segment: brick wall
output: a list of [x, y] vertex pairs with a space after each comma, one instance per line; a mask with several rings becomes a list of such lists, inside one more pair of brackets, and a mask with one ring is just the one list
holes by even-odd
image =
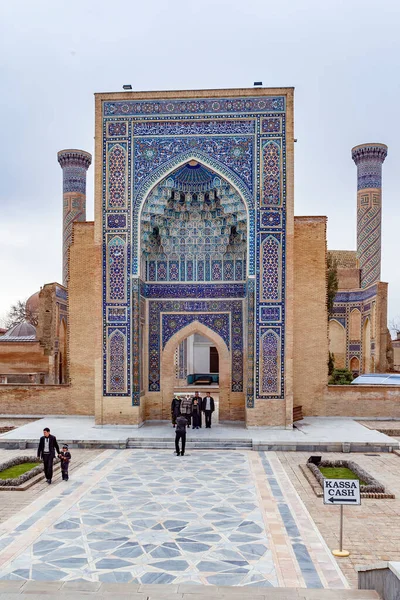
[[94, 308], [95, 300], [95, 283], [100, 274], [100, 256], [94, 245], [94, 222], [75, 222], [73, 228], [72, 243], [69, 250], [69, 272], [68, 295], [69, 329], [69, 369], [71, 385], [71, 406], [75, 408], [74, 414], [95, 414], [95, 342], [96, 328], [101, 326], [101, 322], [97, 322]]
[[322, 397], [328, 378], [327, 362], [328, 358], [328, 325], [326, 299], [327, 290], [326, 285], [326, 217], [295, 217], [294, 254], [294, 405], [302, 405], [304, 415], [314, 414], [314, 404], [315, 400]]
[[25, 373], [49, 373], [49, 356], [45, 356], [43, 349], [38, 342], [3, 342], [0, 345], [0, 374]]
[[312, 414], [316, 416], [347, 416], [400, 418], [400, 386], [378, 386], [356, 385], [349, 385], [347, 386], [327, 386], [322, 397], [314, 402]]
[[0, 385], [0, 413], [5, 414], [28, 415], [51, 415], [86, 414], [84, 405], [76, 407], [70, 400], [70, 386], [62, 385], [34, 385], [8, 384], [4, 386]]
[[388, 291], [388, 284], [380, 281], [377, 285], [376, 310], [375, 323], [375, 372], [386, 372], [388, 367], [387, 356], [388, 343], [390, 342], [390, 335], [387, 326], [387, 313]]
[[397, 334], [397, 339], [392, 341], [393, 353], [393, 358], [394, 368], [396, 371], [400, 371], [400, 334]]
[[337, 271], [338, 281], [338, 288], [342, 290], [349, 290], [361, 287], [360, 286], [360, 269], [356, 268], [342, 268], [338, 267]]

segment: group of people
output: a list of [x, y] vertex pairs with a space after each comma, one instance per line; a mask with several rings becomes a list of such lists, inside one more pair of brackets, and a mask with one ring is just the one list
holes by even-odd
[[[171, 415], [173, 428], [176, 428], [175, 443], [175, 447], [177, 456], [184, 456], [186, 441], [186, 427], [196, 429], [202, 428], [202, 414], [204, 413], [206, 428], [211, 428], [212, 413], [215, 411], [215, 404], [214, 400], [209, 393], [202, 399], [198, 391], [196, 391], [194, 396], [188, 395], [182, 398], [174, 397], [171, 404]], [[178, 444], [181, 439], [181, 450]]]
[[43, 431], [43, 435], [40, 439], [37, 454], [39, 459], [43, 460], [45, 477], [48, 484], [52, 484], [53, 470], [53, 462], [56, 456], [56, 453], [61, 462], [62, 479], [68, 482], [69, 476], [68, 471], [70, 462], [72, 457], [67, 444], [63, 445], [62, 452], [60, 450], [56, 437], [50, 433], [50, 429], [46, 427]]
[[214, 400], [209, 393], [202, 399], [198, 391], [196, 391], [194, 396], [187, 395], [182, 398], [178, 397], [174, 397], [171, 404], [171, 412], [172, 424], [175, 428], [178, 416], [185, 416], [187, 423], [187, 427], [192, 426], [193, 429], [198, 429], [202, 427], [202, 413], [204, 413], [206, 428], [211, 428], [211, 424], [212, 414], [215, 409], [215, 405]]
[[[212, 413], [215, 411], [215, 403], [209, 392], [203, 399], [197, 390], [192, 398], [188, 395], [182, 398], [174, 397], [171, 404], [171, 410], [172, 424], [176, 429], [175, 446], [177, 456], [184, 456], [186, 440], [186, 427], [197, 429], [202, 428], [202, 414], [204, 413], [206, 428], [211, 428]], [[70, 462], [72, 457], [67, 444], [63, 445], [62, 451], [60, 451], [59, 445], [55, 436], [51, 434], [49, 428], [45, 428], [39, 442], [37, 453], [38, 458], [43, 460], [45, 477], [48, 484], [52, 484], [53, 470], [53, 463], [56, 456], [60, 459], [61, 465], [62, 479], [67, 481], [69, 477], [68, 471]], [[180, 439], [182, 448], [178, 448]]]

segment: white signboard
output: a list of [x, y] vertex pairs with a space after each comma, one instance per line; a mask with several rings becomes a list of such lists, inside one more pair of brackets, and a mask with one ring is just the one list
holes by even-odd
[[324, 504], [337, 505], [361, 505], [360, 490], [360, 484], [359, 480], [343, 479], [324, 479], [323, 483], [324, 499]]

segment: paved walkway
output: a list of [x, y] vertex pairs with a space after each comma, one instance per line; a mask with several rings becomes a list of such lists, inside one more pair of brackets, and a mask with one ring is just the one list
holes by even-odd
[[[349, 457], [387, 487], [397, 497], [393, 499], [362, 499], [361, 506], [344, 508], [344, 547], [351, 552], [349, 558], [338, 559], [339, 564], [351, 586], [357, 588], [357, 579], [356, 566], [374, 564], [381, 561], [400, 561], [400, 459], [399, 455], [384, 453], [380, 454], [371, 453], [373, 455], [353, 454]], [[339, 507], [324, 506], [321, 498], [317, 498], [298, 466], [307, 462], [309, 454], [300, 452], [279, 453], [280, 462], [329, 547], [333, 549], [338, 547], [339, 527]], [[343, 459], [343, 454], [328, 453], [329, 460]]]
[[[4, 489], [0, 490], [0, 523], [4, 522], [24, 508], [28, 506], [35, 500], [47, 492], [49, 487], [44, 479], [25, 491], [18, 490], [12, 491]], [[73, 453], [73, 460], [70, 466], [71, 476], [73, 477], [77, 469], [99, 455], [99, 451], [95, 450], [87, 450], [75, 449]], [[5, 462], [16, 456], [36, 456], [36, 450], [8, 450], [0, 449], [0, 464]], [[53, 488], [62, 482], [60, 470], [54, 472], [53, 483]], [[0, 524], [0, 536], [2, 533], [2, 529]]]
[[0, 581], [84, 581], [110, 583], [191, 585], [261, 587], [316, 588], [347, 589], [347, 583], [284, 470], [276, 454], [250, 451], [220, 452], [197, 451], [178, 458], [168, 451], [108, 450], [77, 471], [69, 482], [51, 487], [31, 504], [2, 524], [0, 542]]
[[[357, 446], [387, 446], [399, 448], [399, 442], [382, 433], [364, 426], [353, 419], [336, 417], [308, 417], [295, 424], [295, 428], [290, 430], [261, 428], [247, 429], [241, 424], [226, 424], [206, 429], [188, 431], [188, 439], [193, 441], [216, 439], [220, 441], [227, 440], [235, 440], [252, 441], [254, 447], [262, 449], [262, 445], [277, 444], [283, 449], [287, 446], [308, 446], [304, 449], [312, 451], [311, 445], [321, 445], [338, 444], [337, 451], [341, 450], [341, 444], [352, 444], [352, 449], [357, 452]], [[15, 441], [36, 441], [41, 434], [43, 427], [48, 426], [56, 434], [58, 439], [72, 443], [93, 441], [106, 444], [124, 445], [129, 438], [145, 441], [150, 439], [173, 442], [173, 429], [170, 423], [163, 422], [148, 422], [139, 428], [124, 426], [115, 427], [110, 426], [96, 427], [92, 417], [50, 417], [26, 424], [10, 432], [0, 435], [0, 443]]]

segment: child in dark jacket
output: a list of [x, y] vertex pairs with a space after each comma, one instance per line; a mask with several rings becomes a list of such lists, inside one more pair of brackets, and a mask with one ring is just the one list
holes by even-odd
[[69, 477], [68, 471], [71, 458], [71, 454], [68, 450], [68, 445], [64, 443], [62, 451], [59, 455], [59, 457], [61, 461], [61, 465], [62, 479], [66, 481], [68, 481]]

